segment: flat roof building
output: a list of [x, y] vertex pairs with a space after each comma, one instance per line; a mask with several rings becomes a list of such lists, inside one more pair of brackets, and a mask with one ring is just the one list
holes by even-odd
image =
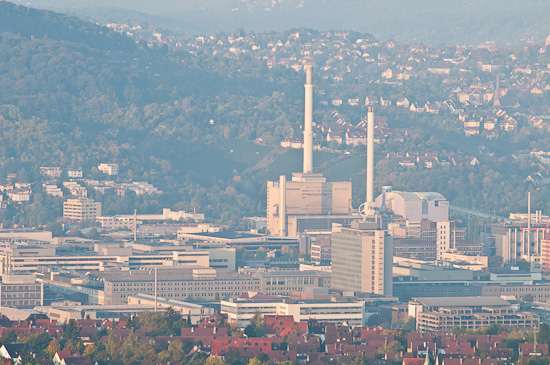
[[532, 328], [538, 330], [540, 320], [539, 316], [526, 312], [517, 312], [507, 301], [497, 297], [450, 297], [446, 298], [415, 298], [409, 302], [409, 316], [416, 318], [416, 332], [447, 332], [456, 327], [461, 327], [471, 331], [494, 324], [499, 324], [507, 328], [520, 329]]
[[395, 214], [401, 216], [406, 219], [412, 221], [432, 220], [433, 221], [449, 221], [449, 201], [439, 193], [435, 192], [413, 192], [391, 191], [386, 191], [375, 199], [375, 206], [379, 208], [384, 207], [390, 210]]
[[114, 163], [102, 163], [98, 165], [98, 170], [108, 175], [113, 176], [118, 175], [119, 169], [119, 168], [118, 164]]
[[[10, 244], [0, 245], [0, 272], [31, 272], [36, 271], [41, 267], [56, 267], [77, 270], [101, 270], [110, 265], [134, 269], [155, 266], [210, 267], [210, 253], [206, 251], [165, 251], [147, 254], [134, 254], [131, 248], [121, 248], [119, 242], [113, 247], [103, 247], [106, 245], [98, 245], [97, 251], [92, 251], [86, 248], [75, 248], [51, 245], [22, 245]], [[217, 253], [213, 256], [223, 260], [227, 259], [228, 263], [220, 262], [222, 264], [233, 265], [234, 252], [223, 252], [228, 254]]]
[[298, 248], [299, 243], [297, 238], [289, 237], [280, 237], [244, 232], [239, 232], [226, 230], [217, 232], [200, 232], [192, 233], [178, 232], [178, 239], [183, 239], [197, 247], [219, 247], [223, 244], [230, 246], [241, 246], [246, 250], [254, 251], [261, 247], [269, 250], [280, 249], [285, 246], [291, 248]]
[[200, 322], [201, 319], [212, 316], [214, 312], [214, 309], [194, 303], [160, 297], [155, 298], [154, 296], [140, 293], [141, 294], [132, 295], [128, 297], [128, 305], [142, 305], [153, 306], [153, 310], [155, 308], [164, 310], [170, 308], [172, 308], [175, 312], [179, 313], [183, 316], [189, 316], [193, 324]]
[[292, 315], [296, 322], [308, 321], [313, 318], [319, 322], [337, 323], [339, 324], [346, 323], [350, 325], [365, 326], [368, 316], [365, 310], [365, 301], [346, 301], [316, 300], [309, 300], [289, 302], [279, 298], [265, 300], [243, 300], [221, 301], [221, 314], [227, 314], [229, 323], [235, 324], [240, 327], [246, 327], [257, 311], [264, 315]]
[[[157, 268], [157, 296], [169, 299], [180, 300], [191, 299], [201, 301], [217, 301], [223, 298], [229, 298], [236, 297], [242, 293], [250, 291], [259, 291], [260, 280], [250, 276], [224, 270], [218, 270], [211, 268]], [[106, 305], [126, 303], [129, 296], [141, 293], [155, 296], [155, 270], [130, 270], [129, 271], [107, 272], [93, 272], [89, 276], [104, 283], [104, 301]]]
[[289, 296], [294, 291], [301, 291], [307, 288], [317, 288], [321, 287], [330, 288], [331, 274], [327, 272], [319, 271], [305, 271], [283, 270], [279, 270], [275, 271], [260, 272], [256, 275], [260, 281], [260, 292], [270, 295]]
[[[351, 210], [352, 186], [351, 182], [329, 182], [320, 174], [310, 174], [294, 173], [291, 181], [287, 181], [285, 176], [281, 176], [279, 181], [267, 181], [267, 229], [271, 234], [279, 236], [296, 235], [301, 232], [295, 222], [293, 227], [289, 227], [291, 217], [309, 216], [314, 218], [318, 216], [329, 218], [334, 215], [349, 215]], [[320, 227], [330, 231], [330, 226], [326, 227]]]
[[41, 283], [37, 283], [34, 275], [10, 274], [2, 274], [1, 277], [2, 281], [0, 283], [0, 307], [32, 308], [38, 305], [42, 305], [44, 295], [43, 286]]
[[369, 223], [353, 222], [351, 228], [334, 227], [332, 237], [332, 277], [331, 288], [346, 291], [363, 292], [388, 296], [392, 296], [392, 289], [393, 239], [386, 231], [378, 228], [378, 223]]
[[78, 221], [87, 220], [95, 220], [97, 216], [101, 216], [101, 203], [95, 201], [91, 199], [69, 199], [63, 203], [63, 217], [71, 219]]

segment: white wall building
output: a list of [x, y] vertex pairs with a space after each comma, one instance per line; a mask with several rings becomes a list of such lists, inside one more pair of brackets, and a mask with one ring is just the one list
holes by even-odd
[[101, 216], [101, 203], [95, 201], [91, 199], [68, 199], [63, 205], [63, 217], [73, 219], [78, 221], [85, 220], [95, 220], [97, 216]]
[[111, 176], [118, 175], [119, 167], [118, 169], [118, 164], [114, 163], [100, 163], [102, 164], [98, 165], [98, 170], [106, 174]]
[[83, 173], [82, 170], [68, 170], [67, 173], [68, 177], [71, 178], [81, 178], [83, 177]]
[[[97, 252], [89, 255], [60, 255], [54, 245], [43, 245], [37, 246], [8, 244], [0, 247], [0, 272], [30, 272], [37, 271], [39, 267], [57, 267], [76, 270], [102, 270], [109, 265], [137, 269], [156, 266], [171, 267], [210, 267], [210, 253], [206, 251], [188, 251], [182, 252], [174, 251], [146, 254], [133, 254], [131, 250], [118, 247], [98, 247]], [[227, 257], [231, 259], [230, 252]]]
[[[100, 223], [102, 228], [115, 229], [119, 229], [124, 228], [133, 230], [134, 226], [136, 223], [135, 217], [130, 215], [117, 215], [113, 216], [100, 216], [96, 217], [96, 221]], [[138, 225], [142, 223], [141, 221], [137, 221]]]
[[365, 311], [365, 302], [361, 301], [354, 302], [322, 301], [308, 301], [289, 303], [281, 299], [277, 301], [221, 301], [221, 314], [227, 314], [229, 323], [236, 324], [240, 327], [246, 327], [256, 312], [260, 312], [263, 315], [292, 315], [295, 322], [307, 321], [311, 319], [315, 319], [320, 322], [339, 323], [345, 322], [351, 325], [365, 326], [368, 317]]
[[353, 222], [351, 228], [333, 226], [332, 241], [332, 278], [331, 287], [336, 290], [362, 292], [388, 296], [392, 296], [393, 284], [392, 270], [393, 258], [393, 238], [384, 230], [376, 228], [376, 223]]
[[387, 191], [376, 198], [375, 202], [375, 206], [379, 208], [384, 206], [395, 214], [401, 216], [410, 221], [420, 221], [424, 220], [445, 221], [449, 221], [449, 201], [439, 193], [435, 192], [413, 192]]

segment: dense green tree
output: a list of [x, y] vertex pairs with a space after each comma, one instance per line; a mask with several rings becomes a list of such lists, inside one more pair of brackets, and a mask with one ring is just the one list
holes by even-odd
[[246, 363], [246, 359], [241, 356], [239, 351], [236, 348], [232, 347], [227, 350], [223, 357], [225, 363], [233, 365], [243, 365]]
[[52, 340], [52, 339], [47, 333], [43, 332], [44, 333], [33, 334], [29, 335], [26, 339], [26, 342], [29, 347], [30, 351], [34, 353], [40, 353], [44, 351], [49, 345]]
[[18, 337], [16, 334], [13, 330], [10, 330], [7, 335], [5, 339], [4, 340], [5, 343], [12, 344], [16, 342], [18, 338]]
[[260, 312], [256, 312], [250, 322], [252, 322], [245, 328], [244, 333], [249, 337], [262, 337], [264, 336], [266, 331], [266, 327], [265, 320], [263, 316]]
[[45, 350], [45, 352], [47, 356], [47, 358], [51, 360], [55, 355], [57, 352], [61, 350], [61, 347], [59, 341], [55, 338], [53, 339], [52, 339]]

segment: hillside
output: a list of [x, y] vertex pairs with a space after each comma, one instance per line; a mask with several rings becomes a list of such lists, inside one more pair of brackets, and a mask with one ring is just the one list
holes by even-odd
[[[234, 177], [256, 163], [253, 158], [234, 157], [229, 150], [255, 149], [254, 144], [238, 140], [231, 146], [218, 143], [235, 137], [248, 140], [280, 138], [281, 129], [293, 127], [292, 110], [283, 110], [294, 93], [300, 75], [284, 71], [269, 80], [260, 76], [266, 71], [256, 66], [242, 73], [239, 65], [227, 65], [223, 59], [207, 64], [200, 59], [186, 53], [169, 53], [166, 49], [143, 46], [102, 27], [56, 13], [29, 9], [0, 1], [0, 178], [16, 172], [19, 181], [39, 181], [39, 166], [59, 166], [85, 170], [89, 178], [97, 164], [108, 161], [117, 162], [121, 168], [121, 179], [148, 181], [166, 193], [157, 198], [126, 197], [127, 202], [95, 196], [104, 202], [104, 214], [131, 212], [135, 204], [141, 210], [157, 211], [163, 206], [176, 206], [182, 209], [194, 208], [216, 218], [225, 212], [232, 217], [260, 213], [262, 209], [258, 202], [262, 190], [252, 188], [250, 181], [240, 181]], [[28, 222], [47, 223], [59, 210], [49, 212], [43, 195], [44, 205], [33, 203]], [[19, 206], [0, 211], [0, 222], [10, 222], [24, 219]], [[258, 145], [258, 153], [266, 153], [271, 149]], [[270, 109], [255, 107], [261, 103], [270, 104]]]
[[[103, 203], [103, 214], [159, 212], [162, 207], [196, 211], [226, 224], [237, 224], [244, 215], [265, 215], [266, 181], [301, 169], [301, 151], [278, 148], [284, 137], [300, 137], [303, 114], [303, 74], [300, 65], [307, 61], [304, 49], [314, 54], [316, 139], [325, 149], [314, 154], [314, 166], [330, 180], [353, 180], [353, 207], [359, 206], [364, 196], [364, 147], [338, 146], [319, 128], [340, 123], [356, 127], [366, 113], [365, 96], [376, 95], [395, 101], [404, 95], [419, 106], [438, 101], [459, 105], [455, 93], [472, 88], [485, 87], [485, 97], [492, 97], [493, 74], [478, 68], [479, 63], [488, 62], [507, 65], [500, 82], [509, 91], [501, 100], [518, 122], [516, 130], [500, 130], [498, 138], [465, 135], [464, 124], [455, 113], [442, 109], [441, 114], [419, 113], [393, 105], [375, 108], [378, 116], [385, 120], [383, 141], [376, 147], [376, 189], [389, 184], [397, 189], [439, 191], [455, 205], [503, 214], [526, 209], [525, 192], [532, 191], [534, 209], [550, 209], [550, 184], [534, 188], [525, 178], [545, 174], [546, 167], [528, 153], [549, 145], [548, 134], [535, 127], [522, 112], [548, 116], [548, 71], [524, 73], [527, 65], [547, 65], [550, 53], [539, 51], [535, 45], [521, 50], [495, 50], [424, 46], [412, 47], [404, 43], [379, 42], [370, 34], [351, 32], [323, 32], [301, 28], [278, 33], [238, 34], [217, 34], [210, 37], [171, 37], [130, 39], [107, 28], [64, 15], [19, 7], [7, 2], [0, 2], [0, 181], [16, 173], [15, 182], [33, 184], [31, 201], [20, 204], [10, 201], [7, 209], [0, 209], [0, 221], [6, 228], [14, 224], [34, 225], [48, 223], [60, 216], [63, 198], [46, 195], [42, 183], [62, 184], [40, 175], [40, 166], [58, 166], [64, 169], [82, 169], [85, 179], [100, 180], [107, 178], [96, 169], [99, 163], [112, 162], [120, 166], [119, 183], [147, 182], [164, 193], [156, 195], [102, 194], [88, 186], [88, 195]], [[397, 64], [410, 77], [399, 82], [380, 78], [383, 73], [398, 71]], [[491, 113], [488, 100], [465, 109], [472, 114]], [[463, 60], [445, 75], [428, 71], [434, 66], [436, 71], [457, 57]], [[417, 156], [413, 167], [406, 167], [409, 156]], [[427, 168], [427, 157], [440, 161]], [[336, 96], [345, 104], [335, 107]], [[514, 110], [520, 101], [524, 109]], [[417, 51], [430, 57], [417, 57]], [[523, 85], [537, 85], [532, 90]]]

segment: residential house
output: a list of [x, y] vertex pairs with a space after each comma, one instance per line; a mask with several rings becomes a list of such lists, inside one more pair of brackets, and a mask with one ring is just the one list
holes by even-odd
[[378, 104], [378, 98], [375, 96], [367, 96], [365, 99], [365, 106], [371, 106], [377, 104]]
[[396, 106], [400, 107], [409, 108], [410, 104], [409, 100], [405, 97], [401, 97], [397, 100], [396, 105]]
[[360, 145], [366, 145], [367, 143], [367, 132], [365, 131], [354, 131], [348, 130], [345, 135], [346, 146], [347, 145], [357, 146]]
[[380, 97], [380, 105], [383, 106], [387, 107], [391, 106], [391, 100], [388, 98]]

